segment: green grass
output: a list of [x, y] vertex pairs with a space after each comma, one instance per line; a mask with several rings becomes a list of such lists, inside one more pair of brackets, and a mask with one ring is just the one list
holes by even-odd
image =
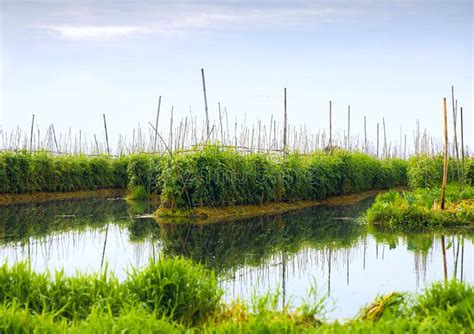
[[423, 189], [423, 188], [401, 193], [394, 191], [378, 195], [372, 207], [367, 210], [366, 215], [367, 221], [372, 224], [379, 224], [393, 229], [400, 228], [416, 229], [425, 228], [455, 227], [474, 223], [474, 187], [466, 186], [463, 191], [459, 191], [459, 185], [452, 184], [447, 187], [446, 196], [445, 210], [440, 210], [441, 188]]
[[155, 263], [150, 262], [149, 266], [140, 271], [132, 270], [125, 281], [119, 282], [117, 278], [106, 270], [95, 274], [80, 274], [70, 277], [61, 272], [49, 273], [35, 273], [27, 263], [18, 263], [9, 268], [6, 263], [0, 269], [0, 303], [6, 306], [15, 305], [19, 308], [27, 310], [33, 314], [48, 314], [55, 320], [78, 321], [87, 319], [94, 312], [103, 313], [115, 317], [131, 310], [142, 312], [188, 325], [197, 324], [214, 312], [219, 306], [221, 293], [217, 286], [217, 282], [214, 273], [184, 258], [161, 259]]
[[0, 332], [7, 333], [182, 333], [395, 333], [403, 332], [416, 333], [471, 333], [474, 329], [474, 288], [471, 284], [454, 281], [432, 284], [422, 294], [394, 293], [376, 298], [373, 303], [362, 308], [355, 318], [343, 323], [325, 320], [325, 298], [319, 298], [315, 290], [309, 291], [307, 300], [298, 308], [278, 307], [279, 295], [267, 295], [253, 298], [250, 304], [238, 302], [226, 306], [221, 300], [221, 292], [218, 287], [213, 273], [187, 260], [177, 258], [158, 261], [141, 270], [133, 270], [122, 283], [105, 271], [98, 274], [78, 274], [68, 278], [62, 273], [35, 273], [25, 262], [10, 267], [3, 265], [0, 269]]

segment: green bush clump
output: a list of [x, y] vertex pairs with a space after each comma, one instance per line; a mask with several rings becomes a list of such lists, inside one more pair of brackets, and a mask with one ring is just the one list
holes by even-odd
[[304, 155], [294, 153], [283, 157], [277, 157], [266, 154], [256, 153], [244, 155], [230, 149], [223, 149], [217, 146], [209, 145], [203, 149], [166, 158], [162, 168], [162, 184], [161, 203], [163, 208], [186, 210], [199, 206], [219, 207], [229, 205], [259, 204], [273, 202], [323, 199], [329, 196], [355, 193], [366, 190], [378, 189], [406, 184], [406, 163], [401, 160], [380, 161], [365, 154], [336, 151], [331, 154], [323, 153]]
[[446, 196], [445, 210], [440, 210], [441, 188], [420, 188], [413, 191], [400, 193], [395, 191], [391, 191], [377, 196], [374, 203], [366, 212], [366, 218], [369, 223], [381, 224], [393, 229], [400, 228], [418, 229], [429, 227], [452, 227], [474, 222], [474, 188], [467, 186], [461, 192], [458, 185], [452, 184], [447, 187]]
[[83, 155], [71, 156], [55, 156], [46, 152], [37, 152], [33, 153], [22, 151], [20, 152], [6, 152], [0, 153], [0, 193], [19, 194], [37, 192], [63, 192], [109, 188], [125, 188], [128, 183], [128, 176], [127, 172], [128, 158], [124, 157], [114, 158], [106, 156], [88, 157]]
[[132, 200], [133, 198], [133, 193], [140, 193], [142, 198], [145, 193], [147, 197], [151, 194], [160, 195], [163, 187], [161, 177], [165, 156], [158, 154], [149, 154], [141, 153], [139, 154], [134, 154], [128, 157], [127, 173], [128, 177], [128, 188], [132, 193]]
[[130, 310], [135, 310], [150, 314], [158, 318], [163, 318], [189, 325], [196, 324], [208, 317], [218, 308], [221, 296], [214, 273], [205, 269], [201, 266], [183, 258], [161, 259], [155, 263], [151, 262], [147, 267], [141, 270], [132, 270], [124, 282], [119, 282], [117, 278], [106, 270], [99, 274], [77, 274], [69, 278], [61, 271], [52, 275], [48, 270], [44, 273], [35, 273], [27, 263], [18, 263], [9, 268], [6, 263], [0, 269], [0, 305], [15, 305], [34, 314], [51, 314], [55, 320], [77, 321], [86, 319], [94, 312], [106, 313], [112, 316], [118, 316]]
[[155, 312], [185, 324], [196, 324], [213, 313], [219, 304], [222, 293], [218, 287], [214, 273], [197, 264], [183, 258], [175, 258], [171, 260], [163, 260], [155, 264], [151, 261], [149, 266], [143, 270], [133, 270], [122, 287], [141, 305], [151, 312]]

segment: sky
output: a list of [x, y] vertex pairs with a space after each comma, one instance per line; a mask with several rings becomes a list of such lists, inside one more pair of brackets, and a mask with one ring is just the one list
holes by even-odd
[[218, 119], [218, 101], [240, 120], [269, 122], [272, 113], [279, 122], [283, 120], [283, 88], [288, 90], [288, 117], [291, 124], [305, 124], [315, 132], [328, 127], [328, 101], [333, 100], [334, 129], [341, 131], [346, 128], [346, 109], [351, 105], [352, 133], [363, 132], [363, 116], [367, 116], [368, 137], [375, 137], [376, 123], [385, 118], [388, 139], [398, 140], [401, 127], [411, 141], [417, 118], [421, 128], [442, 137], [442, 97], [450, 98], [451, 84], [465, 116], [465, 142], [472, 147], [473, 109], [473, 4], [472, 0], [314, 1], [168, 1], [0, 0], [0, 123], [4, 129], [29, 128], [33, 113], [39, 127], [45, 130], [52, 123], [58, 132], [69, 129], [102, 135], [102, 114], [106, 114], [113, 143], [119, 134], [126, 134], [139, 124], [144, 128], [155, 119], [158, 97], [162, 96], [161, 129], [169, 128], [170, 106], [174, 106], [175, 118], [188, 115], [191, 106], [193, 114], [205, 119], [200, 69], [205, 69], [210, 119]]

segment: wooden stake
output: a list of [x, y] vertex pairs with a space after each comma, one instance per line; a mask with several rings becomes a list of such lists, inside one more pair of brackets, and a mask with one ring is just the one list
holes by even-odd
[[332, 151], [332, 101], [329, 101], [329, 146], [329, 150]]
[[404, 156], [403, 154], [404, 159], [406, 159], [407, 152], [406, 151], [406, 142], [407, 136], [405, 133], [404, 138], [404, 154], [403, 152]]
[[149, 123], [150, 127], [155, 131], [162, 142], [165, 148], [169, 153], [172, 158], [173, 156], [172, 152], [169, 148], [165, 141], [160, 134], [159, 134], [157, 129], [155, 128], [154, 127], [152, 123], [150, 121]]
[[[173, 113], [174, 107], [173, 105], [171, 109], [170, 126], [169, 141], [169, 145], [170, 151], [173, 151]], [[209, 137], [209, 133], [208, 131], [208, 136], [206, 140], [206, 142], [208, 141]]]
[[31, 129], [30, 134], [30, 146], [29, 144], [30, 153], [33, 149], [33, 134], [34, 126], [35, 114], [33, 114], [32, 117]]
[[286, 155], [287, 151], [287, 129], [288, 125], [287, 118], [287, 90], [288, 89], [284, 88], [284, 120], [283, 139], [283, 147], [284, 155]]
[[55, 132], [54, 126], [55, 125], [51, 124], [52, 131], [55, 144], [57, 154], [58, 152], [59, 154], [59, 148]]
[[379, 157], [379, 122], [377, 122], [377, 131], [376, 146], [376, 155], [378, 159]]
[[202, 67], [201, 71], [202, 77], [203, 91], [205, 108], [206, 124], [206, 137], [209, 138], [210, 136], [209, 118], [208, 113], [207, 92], [206, 94], [205, 78], [204, 71], [204, 70]]
[[386, 132], [385, 121], [383, 117], [383, 123], [384, 139], [384, 158], [387, 158], [387, 153], [388, 155], [387, 149]]
[[222, 115], [221, 110], [221, 106], [220, 102], [218, 102], [219, 118], [220, 125], [221, 141], [221, 145], [223, 145], [224, 141], [223, 128]]
[[367, 153], [367, 135], [366, 120], [366, 116], [364, 116], [364, 152]]
[[95, 134], [94, 133], [94, 138], [95, 142], [96, 150], [97, 153], [95, 154], [99, 154], [100, 153], [99, 148], [98, 142]]
[[447, 121], [447, 117], [446, 98], [443, 98], [443, 104], [444, 136], [444, 152], [443, 173], [442, 185], [441, 204], [441, 209], [444, 210], [445, 206], [445, 196], [447, 179], [448, 167], [448, 136]]
[[[155, 126], [156, 129], [158, 129], [159, 119], [161, 103], [161, 96], [159, 96], [157, 111]], [[154, 152], [158, 151], [157, 150], [157, 140], [158, 138], [157, 133], [159, 132], [155, 132], [154, 143]]]
[[348, 120], [347, 137], [347, 150], [350, 151], [350, 110], [351, 112], [350, 107], [350, 105], [348, 105]]
[[464, 150], [463, 131], [463, 109], [461, 106], [460, 111], [460, 113], [461, 129], [460, 128], [461, 134], [461, 161], [461, 189], [463, 189], [464, 185]]
[[457, 167], [458, 182], [460, 182], [460, 187], [462, 188], [461, 182], [460, 167], [460, 163], [458, 146], [457, 137], [457, 99], [455, 102], [454, 93], [454, 86], [451, 86], [452, 96], [452, 104], [453, 118], [454, 142], [454, 146], [456, 155]]
[[111, 155], [110, 154], [109, 142], [108, 135], [106, 120], [106, 117], [104, 113], [103, 115], [103, 119], [105, 131], [106, 140], [107, 150], [107, 154]]

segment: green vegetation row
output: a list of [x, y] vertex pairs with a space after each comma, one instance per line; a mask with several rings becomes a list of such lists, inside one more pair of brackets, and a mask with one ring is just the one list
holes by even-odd
[[[150, 194], [161, 195], [167, 207], [187, 208], [202, 205], [217, 206], [232, 204], [257, 204], [274, 201], [308, 199], [321, 199], [330, 196], [357, 192], [362, 190], [388, 188], [398, 185], [408, 185], [413, 188], [429, 187], [441, 184], [443, 167], [443, 156], [414, 156], [406, 161], [397, 159], [387, 160], [377, 160], [364, 154], [337, 150], [331, 153], [317, 152], [309, 155], [291, 154], [285, 158], [259, 153], [242, 155], [230, 149], [224, 150], [216, 146], [211, 145], [186, 154], [177, 154], [173, 157], [141, 154], [130, 157], [129, 170], [129, 188], [132, 192], [132, 197], [147, 198]], [[474, 158], [466, 158], [464, 166], [464, 178], [467, 185], [474, 185]], [[450, 159], [449, 166], [448, 180], [455, 181], [458, 177], [455, 159]]]
[[6, 152], [0, 153], [0, 193], [19, 194], [37, 192], [69, 192], [87, 190], [93, 190], [105, 188], [126, 188], [128, 183], [127, 169], [128, 165], [127, 158], [112, 158], [107, 156], [87, 157], [82, 155], [72, 156], [56, 156], [45, 152], [31, 153], [23, 151], [21, 152]]
[[[386, 188], [407, 184], [414, 188], [434, 186], [441, 183], [442, 169], [442, 157], [423, 156], [410, 158], [408, 162], [399, 159], [379, 160], [361, 153], [352, 153], [339, 150], [330, 153], [320, 152], [308, 155], [290, 154], [286, 158], [262, 153], [245, 154], [212, 145], [186, 153], [176, 153], [172, 156], [159, 154], [135, 154], [116, 158], [107, 156], [88, 157], [83, 155], [69, 156], [57, 156], [44, 152], [0, 152], [0, 193], [18, 194], [37, 192], [63, 192], [112, 188], [130, 189], [132, 198], [143, 199], [152, 194], [161, 196], [165, 207], [183, 209], [196, 206], [222, 206], [232, 204], [257, 204], [269, 202], [321, 199], [333, 195], [353, 193], [365, 190]], [[465, 180], [468, 185], [474, 182], [474, 159], [468, 158], [465, 162]], [[455, 162], [451, 159], [449, 176], [453, 181], [457, 176]]]
[[452, 227], [460, 226], [474, 223], [474, 187], [467, 186], [461, 191], [458, 184], [450, 184], [446, 190], [446, 197], [445, 210], [440, 210], [441, 190], [439, 187], [431, 188], [419, 188], [409, 192], [400, 192], [391, 191], [377, 196], [373, 205], [366, 213], [367, 221], [372, 224], [380, 224], [391, 229], [414, 229], [429, 228]]
[[5, 333], [120, 333], [348, 333], [441, 333], [471, 333], [474, 329], [474, 286], [454, 281], [433, 284], [421, 294], [394, 293], [377, 298], [372, 304], [362, 308], [356, 317], [344, 323], [324, 321], [324, 299], [319, 298], [314, 290], [308, 293], [309, 298], [298, 308], [278, 307], [278, 295], [255, 298], [249, 306], [238, 302], [227, 306], [221, 300], [222, 292], [217, 286], [215, 275], [190, 261], [179, 258], [160, 260], [139, 271], [134, 269], [122, 283], [106, 272], [86, 275], [79, 273], [72, 277], [67, 277], [61, 272], [40, 274], [33, 272], [27, 264], [21, 263], [10, 267], [3, 265], [0, 269], [0, 332]]
[[351, 153], [343, 151], [335, 151], [331, 153], [317, 153], [309, 155], [290, 154], [285, 157], [277, 157], [266, 154], [254, 153], [245, 155], [232, 150], [225, 150], [215, 146], [208, 146], [203, 149], [163, 159], [160, 163], [161, 174], [155, 188], [161, 195], [161, 208], [187, 210], [200, 206], [217, 207], [236, 205], [259, 204], [273, 202], [323, 199], [329, 196], [349, 194], [367, 190], [387, 188], [406, 184], [406, 161], [395, 159], [381, 161], [361, 153]]

